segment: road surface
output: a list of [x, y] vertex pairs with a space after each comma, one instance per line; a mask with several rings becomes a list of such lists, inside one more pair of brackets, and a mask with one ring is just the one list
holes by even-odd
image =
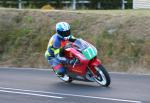
[[53, 72], [49, 70], [26, 69], [20, 68], [22, 69], [12, 68], [0, 68], [0, 103], [150, 103], [150, 75], [133, 75], [129, 74], [111, 73], [110, 74], [112, 81], [110, 87], [107, 88], [100, 86], [96, 83], [92, 83], [76, 81], [72, 81], [74, 82], [69, 84], [63, 82], [57, 78]]

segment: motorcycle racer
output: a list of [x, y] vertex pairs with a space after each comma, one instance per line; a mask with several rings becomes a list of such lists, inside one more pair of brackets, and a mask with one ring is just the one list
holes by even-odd
[[45, 56], [48, 61], [48, 62], [54, 70], [55, 71], [57, 75], [62, 76], [64, 76], [66, 69], [63, 65], [64, 64], [72, 64], [70, 65], [74, 64], [75, 61], [74, 60], [70, 60], [64, 57], [63, 56], [63, 52], [62, 54], [63, 48], [68, 42], [73, 42], [77, 39], [75, 37], [71, 35], [71, 30], [70, 25], [66, 22], [60, 22], [56, 24], [56, 32], [49, 40], [46, 52], [45, 51]]

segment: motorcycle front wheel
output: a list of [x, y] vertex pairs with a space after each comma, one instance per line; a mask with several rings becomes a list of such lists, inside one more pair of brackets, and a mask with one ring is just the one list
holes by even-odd
[[96, 72], [96, 74], [94, 78], [97, 83], [103, 86], [108, 87], [110, 85], [111, 81], [110, 77], [108, 73], [105, 68], [101, 65], [99, 66], [95, 66]]

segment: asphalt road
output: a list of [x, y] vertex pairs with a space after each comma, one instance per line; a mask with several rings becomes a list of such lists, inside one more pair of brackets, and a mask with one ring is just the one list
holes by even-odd
[[70, 84], [62, 82], [59, 78], [56, 77], [54, 73], [48, 70], [25, 69], [7, 68], [0, 68], [0, 103], [150, 103], [150, 75], [136, 75], [126, 74], [112, 73], [110, 74], [112, 81], [111, 85], [107, 88], [100, 86], [96, 83], [90, 83], [86, 82], [74, 81]]

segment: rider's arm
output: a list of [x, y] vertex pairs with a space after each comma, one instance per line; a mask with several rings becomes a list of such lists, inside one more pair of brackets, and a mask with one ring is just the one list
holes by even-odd
[[56, 41], [58, 40], [54, 41], [51, 49], [53, 50], [55, 57], [56, 58], [62, 63], [65, 64], [68, 62], [67, 58], [63, 57], [62, 52], [63, 49], [61, 48], [60, 41]]
[[58, 42], [54, 36], [49, 40], [49, 42], [47, 48], [47, 50], [51, 57], [55, 57], [60, 51], [59, 46], [60, 48], [60, 43]]

